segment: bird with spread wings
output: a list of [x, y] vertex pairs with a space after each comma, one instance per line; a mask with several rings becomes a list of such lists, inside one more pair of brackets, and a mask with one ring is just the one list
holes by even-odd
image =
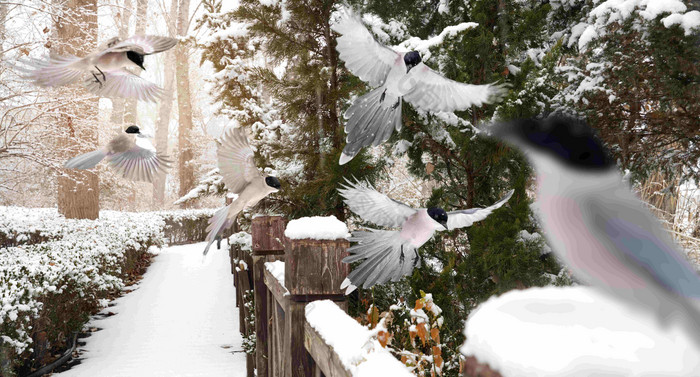
[[163, 89], [151, 82], [131, 72], [125, 68], [136, 68], [144, 70], [144, 56], [165, 51], [176, 45], [178, 40], [174, 38], [155, 36], [141, 36], [137, 35], [123, 40], [117, 37], [110, 39], [95, 51], [81, 58], [72, 55], [51, 57], [48, 61], [32, 60], [22, 62], [31, 68], [18, 68], [28, 74], [26, 78], [43, 87], [52, 87], [68, 85], [88, 77], [84, 83], [87, 89], [98, 96], [112, 98], [116, 97], [133, 98], [143, 101], [154, 102], [161, 97]]
[[380, 226], [391, 228], [400, 228], [400, 230], [380, 230], [354, 231], [349, 241], [357, 243], [347, 250], [352, 254], [342, 260], [346, 263], [364, 260], [359, 266], [352, 271], [340, 288], [348, 288], [346, 294], [361, 285], [365, 288], [391, 281], [397, 281], [420, 265], [420, 258], [417, 249], [431, 239], [436, 231], [451, 230], [470, 226], [475, 222], [483, 220], [491, 213], [505, 204], [513, 194], [512, 189], [500, 200], [487, 208], [474, 208], [447, 212], [440, 208], [414, 208], [390, 198], [374, 189], [368, 182], [357, 181], [353, 183], [348, 181], [348, 185], [342, 185], [339, 191], [349, 209], [365, 220]]

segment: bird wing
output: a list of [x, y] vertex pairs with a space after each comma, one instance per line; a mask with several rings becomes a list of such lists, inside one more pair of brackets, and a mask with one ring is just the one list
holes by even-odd
[[336, 48], [340, 57], [345, 63], [346, 68], [354, 74], [374, 87], [383, 85], [392, 67], [402, 57], [398, 53], [377, 42], [358, 17], [346, 9], [341, 12], [339, 20], [330, 27], [342, 36], [336, 38], [337, 44]]
[[102, 55], [112, 52], [120, 52], [133, 51], [145, 55], [156, 53], [168, 50], [176, 45], [178, 41], [176, 38], [146, 35], [136, 35], [114, 44], [113, 46], [104, 50], [99, 54]]
[[342, 185], [338, 190], [351, 211], [357, 214], [363, 219], [383, 227], [398, 227], [402, 225], [408, 217], [416, 213], [417, 210], [412, 208], [405, 204], [392, 199], [374, 189], [369, 182], [364, 182], [356, 181], [354, 184], [348, 180], [346, 185]]
[[636, 275], [643, 277], [648, 282], [654, 282], [661, 288], [678, 296], [700, 299], [700, 277], [681, 252], [658, 221], [650, 214], [632, 194], [626, 191], [618, 190], [615, 199], [618, 205], [614, 205], [607, 202], [608, 198], [590, 197], [584, 205], [589, 210], [582, 212], [587, 224], [605, 237], [596, 237], [619, 259], [626, 262], [626, 266], [635, 271]]
[[257, 168], [254, 161], [254, 153], [250, 146], [242, 128], [229, 128], [225, 133], [221, 139], [221, 144], [217, 150], [218, 166], [226, 186], [230, 192], [238, 194], [255, 178], [262, 179], [262, 175]]
[[92, 76], [84, 82], [86, 87], [92, 93], [102, 97], [113, 98], [117, 97], [128, 98], [135, 98], [142, 101], [149, 102], [155, 102], [160, 99], [164, 90], [157, 85], [130, 72], [125, 69], [111, 71], [104, 71], [104, 81], [101, 74], [97, 74], [100, 83]]
[[412, 83], [410, 91], [402, 97], [416, 107], [427, 111], [438, 112], [442, 111], [449, 112], [457, 110], [463, 110], [473, 105], [479, 105], [498, 101], [505, 95], [507, 86], [490, 84], [482, 85], [465, 84], [448, 79], [431, 69], [421, 62], [408, 73], [407, 81]]
[[[473, 208], [465, 210], [460, 210], [448, 212], [448, 216], [447, 225], [449, 231], [457, 228], [469, 227], [475, 222], [483, 220], [495, 210], [502, 206], [510, 199], [513, 194], [514, 190], [510, 190], [501, 200], [486, 208]], [[439, 231], [445, 229], [439, 228]]]
[[107, 157], [109, 164], [121, 172], [124, 178], [140, 181], [152, 182], [155, 175], [160, 174], [165, 174], [171, 167], [172, 161], [168, 156], [156, 152], [151, 143], [144, 139], [139, 141], [132, 147], [124, 152], [112, 154]]
[[33, 60], [35, 59], [25, 60], [19, 60], [28, 67], [17, 66], [18, 70], [27, 75], [23, 75], [24, 78], [34, 81], [37, 85], [45, 87], [52, 86], [60, 86], [67, 85], [79, 80], [85, 73], [85, 67], [81, 58], [71, 55], [66, 56], [54, 56], [47, 61]]

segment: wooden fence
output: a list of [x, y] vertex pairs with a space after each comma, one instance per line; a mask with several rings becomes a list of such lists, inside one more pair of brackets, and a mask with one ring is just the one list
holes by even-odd
[[[239, 329], [244, 336], [256, 335], [255, 353], [247, 353], [247, 377], [254, 377], [256, 368], [258, 377], [307, 377], [316, 376], [349, 377], [353, 374], [341, 363], [340, 357], [305, 318], [305, 305], [316, 300], [331, 300], [347, 313], [346, 295], [338, 288], [349, 272], [349, 266], [341, 261], [349, 245], [347, 240], [288, 240], [284, 235], [286, 220], [280, 216], [263, 216], [254, 218], [251, 226], [252, 240], [252, 252], [241, 250], [235, 243], [230, 250], [232, 272], [236, 289], [236, 304], [239, 308]], [[463, 365], [463, 377], [501, 377], [498, 373], [470, 356]], [[273, 272], [265, 262], [284, 261], [284, 277], [282, 283]], [[407, 370], [396, 360], [396, 373], [389, 373], [390, 376], [406, 375]], [[248, 290], [253, 290], [254, 307], [246, 296]], [[249, 317], [255, 317], [254, 328], [245, 320]]]
[[[348, 274], [348, 265], [342, 262], [349, 244], [345, 239], [333, 240], [289, 240], [284, 237], [286, 222], [282, 216], [254, 217], [252, 224], [252, 255], [234, 245], [230, 251], [237, 303], [240, 311], [240, 331], [245, 335], [256, 334], [256, 347], [254, 355], [249, 353], [247, 360], [247, 377], [253, 377], [256, 368], [258, 377], [352, 376], [350, 372], [343, 366], [337, 353], [305, 319], [305, 305], [314, 300], [331, 300], [347, 312], [347, 298], [338, 287]], [[244, 318], [250, 315], [250, 305], [246, 305], [245, 290], [254, 289], [254, 303], [255, 329], [251, 328]], [[265, 262], [284, 261], [284, 279], [283, 283], [266, 267]]]

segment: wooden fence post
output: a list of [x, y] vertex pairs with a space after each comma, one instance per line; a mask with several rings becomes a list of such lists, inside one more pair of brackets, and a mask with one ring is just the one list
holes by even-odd
[[279, 216], [259, 216], [253, 218], [251, 226], [252, 237], [254, 294], [255, 300], [256, 345], [255, 364], [258, 377], [268, 377], [268, 324], [270, 320], [270, 314], [267, 306], [268, 302], [268, 291], [264, 281], [265, 262], [269, 262], [284, 259], [284, 234], [286, 223], [285, 217]]
[[304, 344], [305, 332], [305, 307], [308, 302], [324, 299], [330, 299], [336, 302], [347, 311], [347, 304], [346, 297], [340, 287], [343, 280], [347, 277], [349, 269], [348, 264], [342, 263], [342, 259], [347, 255], [348, 241], [344, 239], [331, 240], [291, 239], [285, 244], [285, 285], [290, 294], [288, 307], [285, 316], [285, 377], [313, 377], [317, 372], [313, 360], [307, 351]]

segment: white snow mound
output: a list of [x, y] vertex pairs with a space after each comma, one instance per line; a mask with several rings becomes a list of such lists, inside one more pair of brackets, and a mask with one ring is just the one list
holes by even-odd
[[469, 316], [465, 326], [465, 333], [467, 340], [461, 349], [462, 354], [475, 357], [480, 361], [499, 371], [503, 377], [552, 376], [692, 376], [700, 376], [700, 352], [688, 337], [677, 327], [662, 328], [656, 319], [649, 314], [639, 312], [590, 287], [576, 286], [572, 287], [547, 287], [508, 292], [498, 297], [493, 297], [482, 304]]
[[290, 221], [287, 225], [285, 232], [285, 237], [292, 239], [305, 239], [328, 240], [333, 240], [347, 238], [350, 236], [346, 224], [340, 221], [334, 216], [328, 216], [326, 217], [318, 216], [306, 217]]
[[412, 373], [373, 337], [373, 331], [361, 325], [330, 300], [320, 300], [307, 304], [305, 310], [306, 319], [312, 327], [316, 330], [326, 343], [332, 347], [345, 369], [354, 377], [369, 377], [380, 376], [403, 377], [414, 377]]

